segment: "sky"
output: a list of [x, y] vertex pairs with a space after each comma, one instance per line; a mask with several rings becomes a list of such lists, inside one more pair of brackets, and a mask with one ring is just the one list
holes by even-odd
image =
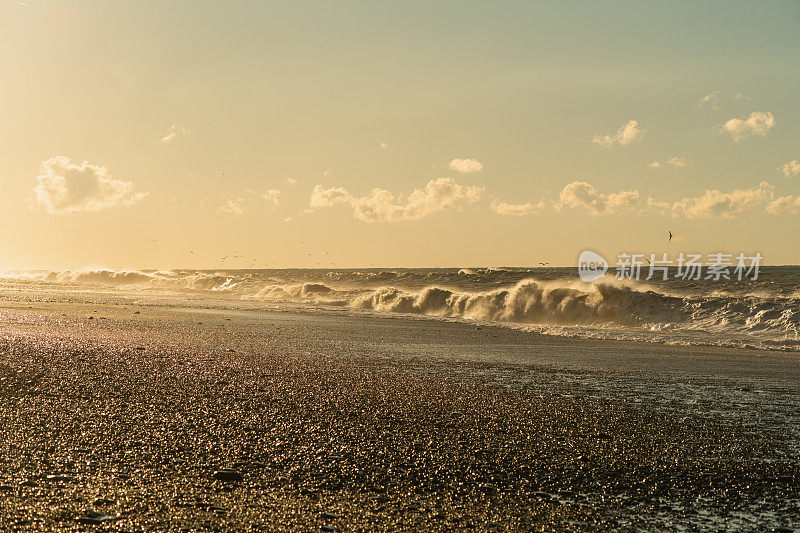
[[240, 1], [2, 0], [0, 7], [0, 245], [0, 270], [106, 267], [115, 269], [329, 267], [425, 267], [574, 265], [580, 252], [589, 248], [611, 258], [620, 253], [761, 253], [766, 264], [800, 264], [800, 2], [610, 2], [362, 1]]

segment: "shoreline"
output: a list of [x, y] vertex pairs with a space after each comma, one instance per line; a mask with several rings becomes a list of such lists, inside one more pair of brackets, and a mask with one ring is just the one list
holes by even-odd
[[145, 301], [161, 306], [208, 307], [272, 312], [277, 311], [327, 313], [363, 317], [381, 316], [412, 320], [442, 320], [488, 327], [502, 327], [577, 339], [619, 340], [680, 346], [800, 352], [796, 307], [797, 295], [792, 272], [774, 268], [766, 269], [760, 281], [747, 284], [729, 282], [711, 283], [673, 279], [661, 281], [618, 280], [612, 276], [589, 284], [580, 280], [572, 270], [546, 268], [461, 274], [446, 269], [410, 271], [284, 270], [154, 271], [116, 271], [99, 268], [69, 272], [48, 281], [21, 278], [0, 281], [0, 289], [8, 298], [13, 292], [22, 300], [64, 299], [80, 301], [88, 296], [102, 302]]

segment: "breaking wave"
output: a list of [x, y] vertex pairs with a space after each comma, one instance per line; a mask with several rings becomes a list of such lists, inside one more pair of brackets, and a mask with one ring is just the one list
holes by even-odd
[[0, 275], [0, 280], [26, 281], [62, 285], [84, 285], [115, 288], [141, 288], [145, 287], [158, 288], [178, 288], [216, 291], [232, 289], [238, 284], [235, 276], [221, 272], [206, 272], [171, 270], [158, 271], [116, 270], [102, 268], [92, 269], [83, 269], [60, 271], [44, 271], [8, 272]]
[[571, 269], [468, 269], [328, 270], [202, 270], [118, 271], [102, 268], [53, 272], [21, 272], [0, 274], [0, 282], [83, 287], [101, 287], [105, 290], [193, 291], [218, 297], [283, 304], [324, 306], [361, 312], [413, 315], [510, 325], [550, 334], [702, 344], [716, 344], [800, 351], [800, 296], [797, 289], [800, 269], [777, 271], [758, 283], [750, 285], [620, 281], [610, 276], [589, 284], [579, 281]]
[[604, 323], [634, 324], [658, 318], [672, 320], [677, 318], [675, 308], [680, 300], [651, 292], [641, 292], [627, 286], [608, 283], [591, 284], [579, 289], [575, 282], [564, 285], [555, 283], [544, 283], [527, 278], [511, 287], [485, 292], [472, 293], [456, 291], [441, 287], [427, 287], [417, 292], [409, 292], [390, 287], [378, 289], [357, 297], [352, 301], [352, 306], [369, 310], [420, 314], [503, 322], [564, 324], [570, 325]]

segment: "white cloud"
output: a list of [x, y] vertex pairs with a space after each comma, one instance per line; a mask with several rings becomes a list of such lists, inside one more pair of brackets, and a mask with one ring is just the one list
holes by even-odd
[[323, 177], [328, 177], [332, 175], [333, 173], [333, 169], [329, 168], [323, 171]]
[[697, 105], [700, 107], [710, 106], [713, 110], [720, 110], [721, 106], [719, 102], [719, 98], [722, 92], [718, 90], [715, 90], [710, 93], [702, 97]]
[[521, 216], [541, 212], [545, 207], [544, 201], [534, 204], [527, 202], [523, 204], [514, 204], [493, 200], [489, 208], [495, 213], [499, 215], [510, 216]]
[[386, 142], [381, 142], [380, 145], [381, 148], [384, 149], [388, 148], [388, 143]]
[[172, 124], [167, 133], [161, 138], [159, 142], [164, 143], [168, 143], [174, 140], [177, 136], [181, 135], [185, 135], [189, 133], [189, 131], [187, 128], [177, 125]]
[[245, 199], [241, 198], [227, 200], [222, 206], [218, 207], [218, 211], [230, 214], [239, 215], [244, 214], [244, 207]]
[[752, 112], [748, 118], [744, 119], [733, 118], [729, 120], [720, 128], [723, 133], [730, 134], [735, 142], [740, 141], [752, 135], [765, 136], [770, 129], [775, 126], [775, 120], [773, 114], [769, 112]]
[[797, 160], [793, 160], [778, 168], [778, 171], [788, 178], [800, 174], [800, 164]]
[[390, 222], [421, 219], [437, 212], [461, 209], [478, 201], [484, 189], [477, 186], [461, 186], [453, 178], [439, 178], [430, 180], [423, 189], [415, 189], [407, 196], [397, 196], [384, 189], [374, 188], [368, 196], [355, 197], [342, 187], [323, 188], [320, 184], [315, 186], [311, 193], [310, 208], [330, 207], [339, 204], [352, 206], [354, 218], [367, 222]]
[[[585, 209], [595, 216], [608, 215], [653, 213], [677, 217], [681, 216], [693, 219], [704, 218], [733, 218], [748, 211], [765, 209], [770, 213], [798, 212], [798, 197], [784, 197], [773, 201], [774, 195], [773, 186], [765, 182], [754, 188], [724, 192], [717, 190], [708, 190], [700, 196], [683, 198], [673, 202], [662, 201], [643, 195], [636, 189], [605, 193], [599, 192], [595, 186], [585, 181], [575, 181], [566, 185], [561, 191], [558, 199], [551, 204], [557, 213], [567, 208], [580, 208]], [[540, 212], [547, 206], [543, 199], [537, 203], [511, 204], [494, 200], [489, 207], [493, 212], [503, 215], [519, 215]]]
[[456, 159], [451, 160], [449, 165], [451, 169], [456, 171], [460, 173], [469, 173], [481, 171], [484, 165], [475, 159]]
[[659, 168], [662, 166], [660, 162], [656, 161], [654, 161], [646, 165], [650, 168]]
[[692, 219], [705, 218], [723, 218], [730, 219], [746, 211], [762, 205], [774, 198], [774, 187], [766, 182], [762, 182], [758, 187], [727, 192], [722, 192], [718, 190], [708, 190], [701, 196], [681, 199], [672, 205], [672, 211], [675, 216], [682, 215]]
[[353, 196], [342, 187], [334, 187], [326, 189], [319, 185], [315, 185], [311, 193], [310, 204], [311, 209], [318, 208], [331, 207], [338, 204], [351, 204], [353, 201]]
[[599, 193], [593, 185], [584, 181], [574, 181], [563, 188], [557, 201], [554, 206], [559, 211], [565, 207], [576, 208], [580, 207], [588, 209], [594, 216], [601, 215], [640, 212], [649, 205], [649, 200], [642, 202], [638, 191], [634, 190], [622, 191], [607, 194]]
[[280, 203], [281, 191], [273, 189], [269, 189], [261, 196], [267, 203], [277, 207]]
[[358, 219], [369, 222], [376, 221], [386, 221], [417, 220], [437, 212], [461, 208], [477, 202], [484, 189], [477, 186], [460, 186], [453, 178], [438, 178], [429, 181], [423, 189], [414, 189], [405, 199], [400, 195], [396, 200], [394, 195], [388, 191], [381, 189], [373, 189], [370, 196], [356, 199], [354, 206], [354, 216]]
[[592, 140], [592, 142], [606, 148], [610, 148], [616, 145], [625, 146], [631, 144], [633, 141], [641, 139], [645, 134], [645, 130], [639, 128], [639, 123], [634, 120], [630, 120], [619, 128], [615, 134], [609, 134], [605, 135], [595, 134]]
[[103, 210], [116, 207], [132, 205], [142, 200], [148, 193], [136, 193], [132, 182], [119, 180], [112, 177], [106, 168], [85, 162], [78, 164], [63, 156], [56, 156], [42, 163], [41, 172], [37, 179], [38, 183], [34, 190], [37, 204], [50, 214], [60, 214]]
[[766, 211], [771, 214], [787, 214], [800, 212], [800, 196], [783, 196], [771, 201], [766, 207]]
[[[674, 202], [658, 201], [650, 197], [644, 197], [636, 190], [632, 190], [609, 193], [601, 193], [590, 183], [583, 181], [575, 181], [563, 187], [558, 200], [552, 204], [557, 212], [567, 208], [585, 208], [593, 215], [638, 214], [648, 212], [692, 219], [713, 218], [731, 219], [748, 212], [776, 214], [800, 213], [800, 196], [785, 196], [775, 199], [774, 187], [766, 181], [755, 187], [724, 192], [717, 190], [706, 190], [702, 195], [680, 199]], [[508, 206], [508, 214], [518, 214], [513, 212], [513, 207], [523, 207], [510, 204], [503, 204]], [[495, 208], [496, 201], [492, 203], [492, 211], [499, 212]]]
[[293, 185], [298, 183], [298, 180], [292, 177], [290, 177], [286, 179], [285, 182], [290, 185]]

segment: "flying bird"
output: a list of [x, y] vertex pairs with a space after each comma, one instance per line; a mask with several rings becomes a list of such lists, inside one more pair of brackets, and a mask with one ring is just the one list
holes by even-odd
[[673, 236], [673, 235], [670, 230], [668, 230], [669, 236], [668, 242], [669, 241], [671, 241]]

